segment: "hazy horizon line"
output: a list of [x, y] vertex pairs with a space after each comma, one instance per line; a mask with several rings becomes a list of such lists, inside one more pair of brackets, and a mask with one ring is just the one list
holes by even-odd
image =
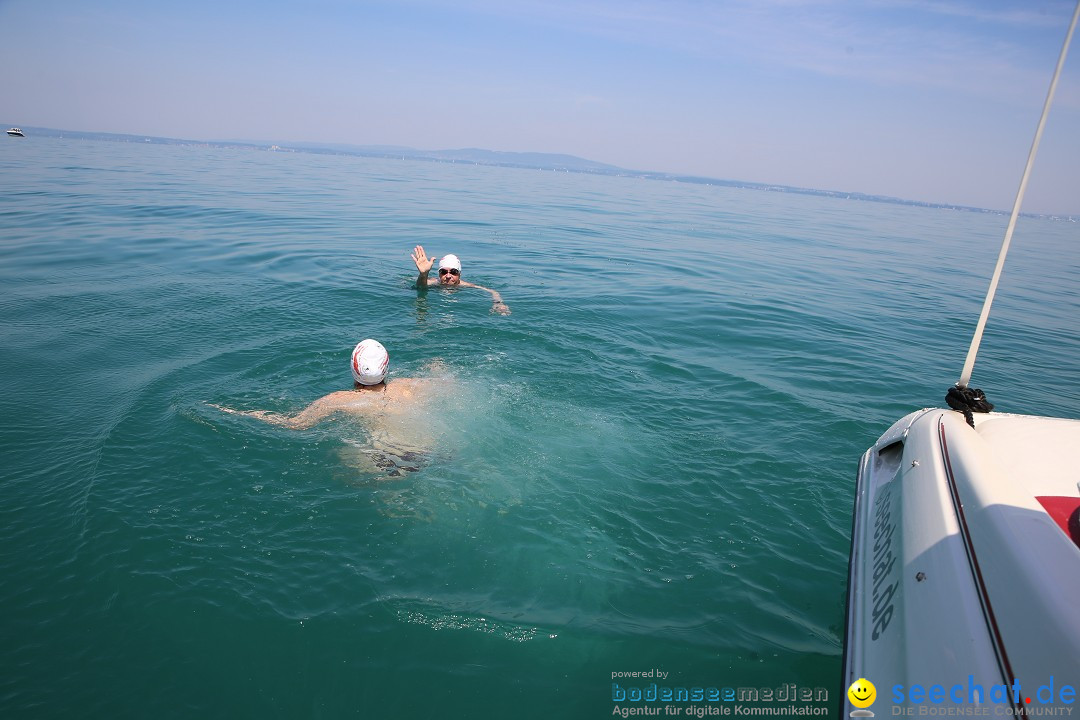
[[[851, 191], [801, 187], [791, 185], [709, 177], [662, 171], [632, 169], [592, 160], [568, 153], [493, 150], [480, 147], [432, 149], [425, 149], [408, 146], [296, 140], [199, 139], [104, 131], [75, 130], [34, 126], [21, 126], [24, 130], [29, 129], [60, 137], [67, 133], [91, 140], [116, 141], [121, 138], [166, 144], [195, 144], [211, 146], [235, 146], [259, 149], [324, 154], [332, 153], [363, 157], [391, 158], [403, 152], [415, 154], [407, 159], [453, 163], [459, 159], [482, 165], [526, 169], [550, 169], [571, 172], [720, 186], [762, 191], [785, 192], [843, 199], [992, 214], [1008, 215], [1012, 211], [949, 203], [916, 200]], [[558, 166], [558, 163], [542, 164], [515, 162], [493, 162], [482, 159], [439, 157], [440, 154], [470, 152], [509, 156], [569, 159], [586, 164], [580, 167]], [[1080, 216], [1072, 213], [1044, 213], [1020, 212], [1025, 217], [1079, 221]]]

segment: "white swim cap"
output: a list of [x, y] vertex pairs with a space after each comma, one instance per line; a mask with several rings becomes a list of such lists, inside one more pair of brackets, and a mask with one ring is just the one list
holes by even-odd
[[461, 267], [461, 263], [458, 257], [453, 254], [447, 254], [441, 258], [439, 265], [439, 269], [457, 269], [460, 273]]
[[384, 381], [388, 370], [389, 356], [383, 345], [374, 339], [366, 339], [356, 345], [353, 351], [351, 361], [351, 371], [355, 381], [363, 385], [375, 385]]

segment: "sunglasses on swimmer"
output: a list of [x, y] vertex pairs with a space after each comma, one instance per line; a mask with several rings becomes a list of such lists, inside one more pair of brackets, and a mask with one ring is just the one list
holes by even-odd
[[455, 276], [460, 276], [460, 270], [453, 268], [439, 268], [439, 275], [442, 276], [448, 274]]

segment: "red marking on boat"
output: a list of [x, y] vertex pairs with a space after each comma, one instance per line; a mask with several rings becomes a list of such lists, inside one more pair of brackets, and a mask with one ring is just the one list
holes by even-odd
[[1080, 497], [1056, 496], [1037, 496], [1036, 500], [1041, 504], [1048, 514], [1062, 530], [1076, 545], [1080, 548]]

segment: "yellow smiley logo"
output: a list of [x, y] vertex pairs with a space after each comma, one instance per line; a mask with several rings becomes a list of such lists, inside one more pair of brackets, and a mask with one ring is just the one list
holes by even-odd
[[861, 678], [850, 686], [847, 693], [851, 704], [858, 708], [866, 708], [873, 704], [876, 698], [876, 689], [874, 685], [866, 679]]

